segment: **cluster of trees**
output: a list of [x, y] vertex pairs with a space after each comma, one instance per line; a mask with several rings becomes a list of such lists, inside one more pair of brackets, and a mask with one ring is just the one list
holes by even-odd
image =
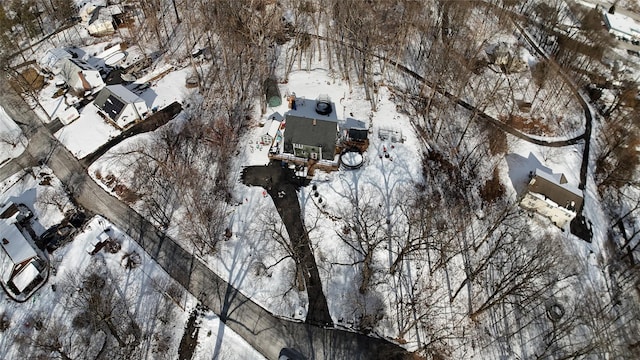
[[[337, 233], [352, 254], [349, 266], [356, 265], [360, 271], [355, 302], [359, 304], [363, 330], [374, 328], [383, 307], [379, 301], [380, 287], [395, 284], [403, 295], [396, 304], [399, 334], [415, 334], [424, 353], [452, 352], [450, 339], [463, 344], [468, 333], [478, 331], [463, 319], [473, 320], [472, 324], [490, 322], [495, 330], [489, 338], [477, 334], [481, 348], [490, 347], [497, 339], [537, 332], [532, 348], [538, 356], [557, 354], [573, 356], [596, 353], [603, 341], [601, 329], [609, 329], [615, 322], [606, 316], [606, 305], [600, 305], [599, 317], [577, 311], [565, 312], [560, 320], [548, 320], [547, 303], [555, 301], [558, 282], [575, 275], [570, 267], [558, 266], [569, 261], [558, 238], [551, 235], [537, 239], [515, 206], [505, 202], [495, 168], [500, 156], [508, 150], [504, 135], [477, 122], [479, 113], [491, 106], [509, 114], [516, 103], [506, 107], [499, 102], [513, 94], [517, 81], [497, 77], [495, 82], [474, 82], [480, 66], [479, 59], [495, 29], [495, 20], [469, 27], [468, 21], [474, 11], [485, 11], [487, 16], [507, 20], [512, 12], [532, 12], [555, 32], [571, 13], [561, 2], [497, 1], [479, 10], [474, 3], [441, 1], [433, 4], [399, 0], [370, 3], [353, 1], [328, 3], [312, 1], [276, 4], [260, 1], [230, 4], [222, 0], [216, 8], [197, 3], [199, 18], [179, 7], [191, 43], [207, 47], [213, 55], [212, 66], [193, 65], [202, 93], [206, 94], [202, 115], [209, 139], [231, 152], [248, 119], [264, 78], [273, 75], [279, 51], [285, 51], [285, 80], [297, 61], [299, 67], [325, 55], [332, 69], [346, 79], [355, 79], [363, 86], [374, 110], [376, 106], [376, 88], [383, 81], [382, 72], [398, 76], [388, 58], [400, 60], [429, 82], [404, 74], [404, 89], [395, 89], [397, 97], [415, 117], [419, 131], [435, 150], [424, 155], [426, 181], [416, 199], [396, 202], [407, 205], [393, 211], [371, 199], [349, 194], [342, 225]], [[550, 81], [558, 74], [543, 61], [529, 84], [546, 92], [536, 91], [535, 97], [546, 96], [546, 110], [566, 105], [570, 91], [562, 81]], [[589, 58], [588, 48], [569, 40], [551, 45], [563, 69], [595, 67], [596, 48]], [[443, 311], [449, 314], [450, 324], [437, 324], [427, 321]], [[458, 99], [473, 99], [477, 111], [460, 110]], [[222, 161], [215, 174], [224, 179], [227, 168]], [[593, 23], [594, 14], [587, 12], [581, 17]], [[292, 10], [287, 18], [281, 19], [284, 8]], [[597, 31], [585, 24], [585, 31]], [[619, 354], [620, 348], [609, 350]], [[291, 42], [281, 46], [291, 36]]]
[[27, 43], [43, 35], [47, 35], [64, 24], [72, 20], [73, 17], [77, 15], [77, 9], [73, 0], [14, 0], [5, 2], [0, 5], [0, 41], [6, 51], [15, 52], [19, 52], [21, 43]]
[[124, 181], [140, 200], [143, 214], [164, 231], [177, 226], [182, 232], [181, 237], [189, 240], [200, 256], [215, 252], [215, 244], [224, 236], [225, 203], [231, 199], [229, 183], [235, 179], [226, 177], [228, 169], [224, 167], [234, 150], [223, 141], [217, 141], [212, 133], [223, 130], [218, 123], [212, 124], [198, 110], [191, 112], [192, 106], [184, 112], [189, 117], [186, 123], [166, 126], [154, 132], [146, 142], [139, 142], [112, 155], [116, 160], [129, 166], [130, 176]]
[[[140, 307], [138, 300], [119, 287], [117, 276], [106, 269], [104, 262], [98, 261], [90, 266], [87, 272], [79, 273], [68, 273], [57, 285], [56, 292], [63, 296], [60, 303], [64, 310], [64, 319], [54, 315], [50, 317], [40, 313], [32, 314], [22, 333], [16, 341], [23, 354], [29, 354], [31, 358], [42, 359], [54, 357], [68, 360], [90, 358], [136, 359], [151, 357], [166, 358], [169, 344], [174, 337], [173, 330], [169, 325], [173, 321], [175, 304], [182, 295], [169, 284], [163, 284], [166, 288], [158, 288], [155, 294], [146, 298], [143, 311]], [[141, 322], [141, 317], [150, 317]]]

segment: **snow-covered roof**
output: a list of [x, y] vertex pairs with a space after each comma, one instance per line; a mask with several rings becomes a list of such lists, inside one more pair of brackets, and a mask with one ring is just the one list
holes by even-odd
[[145, 102], [139, 96], [132, 92], [122, 85], [118, 84], [106, 86], [109, 92], [125, 102], [130, 103]]
[[[16, 212], [12, 217], [0, 219], [0, 242], [1, 246], [0, 253], [0, 274], [4, 283], [10, 282], [16, 265], [37, 256], [35, 251], [17, 227], [15, 223], [19, 212]], [[9, 203], [3, 208], [3, 212], [13, 204]]]
[[296, 109], [290, 109], [286, 112], [285, 117], [294, 116], [302, 118], [313, 119], [317, 119], [321, 120], [338, 122], [336, 111], [335, 104], [331, 102], [332, 111], [328, 115], [323, 115], [316, 112], [316, 107], [318, 102], [316, 100], [301, 98], [296, 98], [295, 101], [296, 105]]
[[21, 292], [35, 280], [40, 273], [33, 263], [29, 263], [23, 270], [13, 277], [12, 281], [16, 288]]
[[38, 61], [39, 66], [43, 69], [51, 72], [55, 74], [59, 73], [61, 68], [61, 60], [73, 58], [71, 54], [65, 50], [61, 48], [54, 48], [47, 51], [43, 57]]
[[345, 120], [340, 122], [340, 127], [343, 129], [353, 129], [364, 130], [368, 130], [368, 126], [366, 122], [349, 117], [348, 116]]
[[563, 173], [554, 174], [550, 173], [538, 168], [535, 171], [535, 175], [539, 177], [543, 178], [568, 191], [582, 198], [582, 191], [576, 186], [568, 183]]
[[615, 13], [613, 14], [606, 12], [604, 14], [605, 22], [610, 31], [614, 32], [618, 32], [624, 35], [636, 38], [640, 38], [640, 25], [633, 19], [627, 16], [620, 14]]
[[2, 248], [10, 258], [14, 264], [18, 264], [33, 257], [37, 256], [35, 251], [31, 246], [15, 224], [15, 219], [16, 215], [9, 219], [0, 219], [0, 235], [2, 238]]
[[[122, 128], [139, 118], [148, 110], [144, 100], [123, 86], [119, 85], [110, 85], [103, 88], [97, 95], [93, 104], [101, 110]], [[126, 109], [133, 109], [133, 113]], [[132, 103], [132, 107], [128, 106]]]
[[268, 130], [267, 134], [273, 138], [275, 137], [281, 125], [281, 123], [280, 121], [272, 120], [269, 126], [269, 130]]

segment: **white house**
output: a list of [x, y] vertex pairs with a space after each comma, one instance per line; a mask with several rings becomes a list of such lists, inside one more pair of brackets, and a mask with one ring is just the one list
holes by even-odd
[[46, 278], [46, 264], [38, 255], [32, 246], [25, 237], [18, 226], [18, 219], [21, 214], [13, 203], [8, 203], [0, 212], [3, 216], [0, 217], [0, 235], [1, 239], [0, 252], [0, 264], [1, 280], [3, 287], [13, 295], [17, 296], [30, 291]]
[[625, 39], [630, 41], [633, 40], [640, 40], [640, 25], [633, 19], [627, 16], [620, 14], [611, 14], [605, 11], [604, 16], [604, 21], [610, 33], [619, 38]]
[[104, 82], [99, 71], [95, 68], [83, 60], [71, 58], [62, 59], [62, 64], [60, 73], [68, 86], [76, 92], [81, 94], [87, 91], [93, 90], [104, 86]]
[[130, 124], [142, 119], [148, 111], [145, 101], [135, 94], [123, 86], [119, 85], [110, 85], [103, 88], [97, 95], [94, 104], [100, 110], [120, 128], [124, 128]]
[[39, 59], [38, 64], [42, 70], [49, 72], [55, 75], [59, 74], [62, 69], [63, 60], [72, 58], [71, 54], [65, 50], [60, 48], [55, 48], [47, 51], [43, 57]]

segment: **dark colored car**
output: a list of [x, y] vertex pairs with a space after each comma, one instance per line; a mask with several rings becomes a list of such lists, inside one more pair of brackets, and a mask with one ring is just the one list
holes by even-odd
[[282, 348], [279, 355], [279, 360], [306, 360], [306, 357], [301, 353], [297, 350], [290, 348]]

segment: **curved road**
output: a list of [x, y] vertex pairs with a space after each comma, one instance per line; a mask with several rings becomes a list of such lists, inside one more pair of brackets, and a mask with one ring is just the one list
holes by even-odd
[[9, 101], [10, 92], [6, 92], [0, 101], [9, 115], [20, 124], [29, 139], [29, 145], [23, 154], [0, 168], [0, 179], [4, 179], [23, 168], [37, 165], [39, 159], [46, 159], [47, 164], [67, 187], [79, 204], [91, 212], [102, 215], [134, 239], [177, 281], [220, 317], [228, 327], [240, 335], [252, 346], [269, 359], [277, 359], [281, 349], [285, 347], [296, 348], [310, 359], [382, 359], [405, 358], [407, 352], [399, 346], [382, 339], [373, 338], [360, 334], [333, 328], [326, 328], [279, 318], [268, 312], [224, 281], [199, 260], [157, 229], [135, 211], [105, 191], [89, 177], [86, 169], [67, 149], [60, 145], [28, 106], [23, 101]]

